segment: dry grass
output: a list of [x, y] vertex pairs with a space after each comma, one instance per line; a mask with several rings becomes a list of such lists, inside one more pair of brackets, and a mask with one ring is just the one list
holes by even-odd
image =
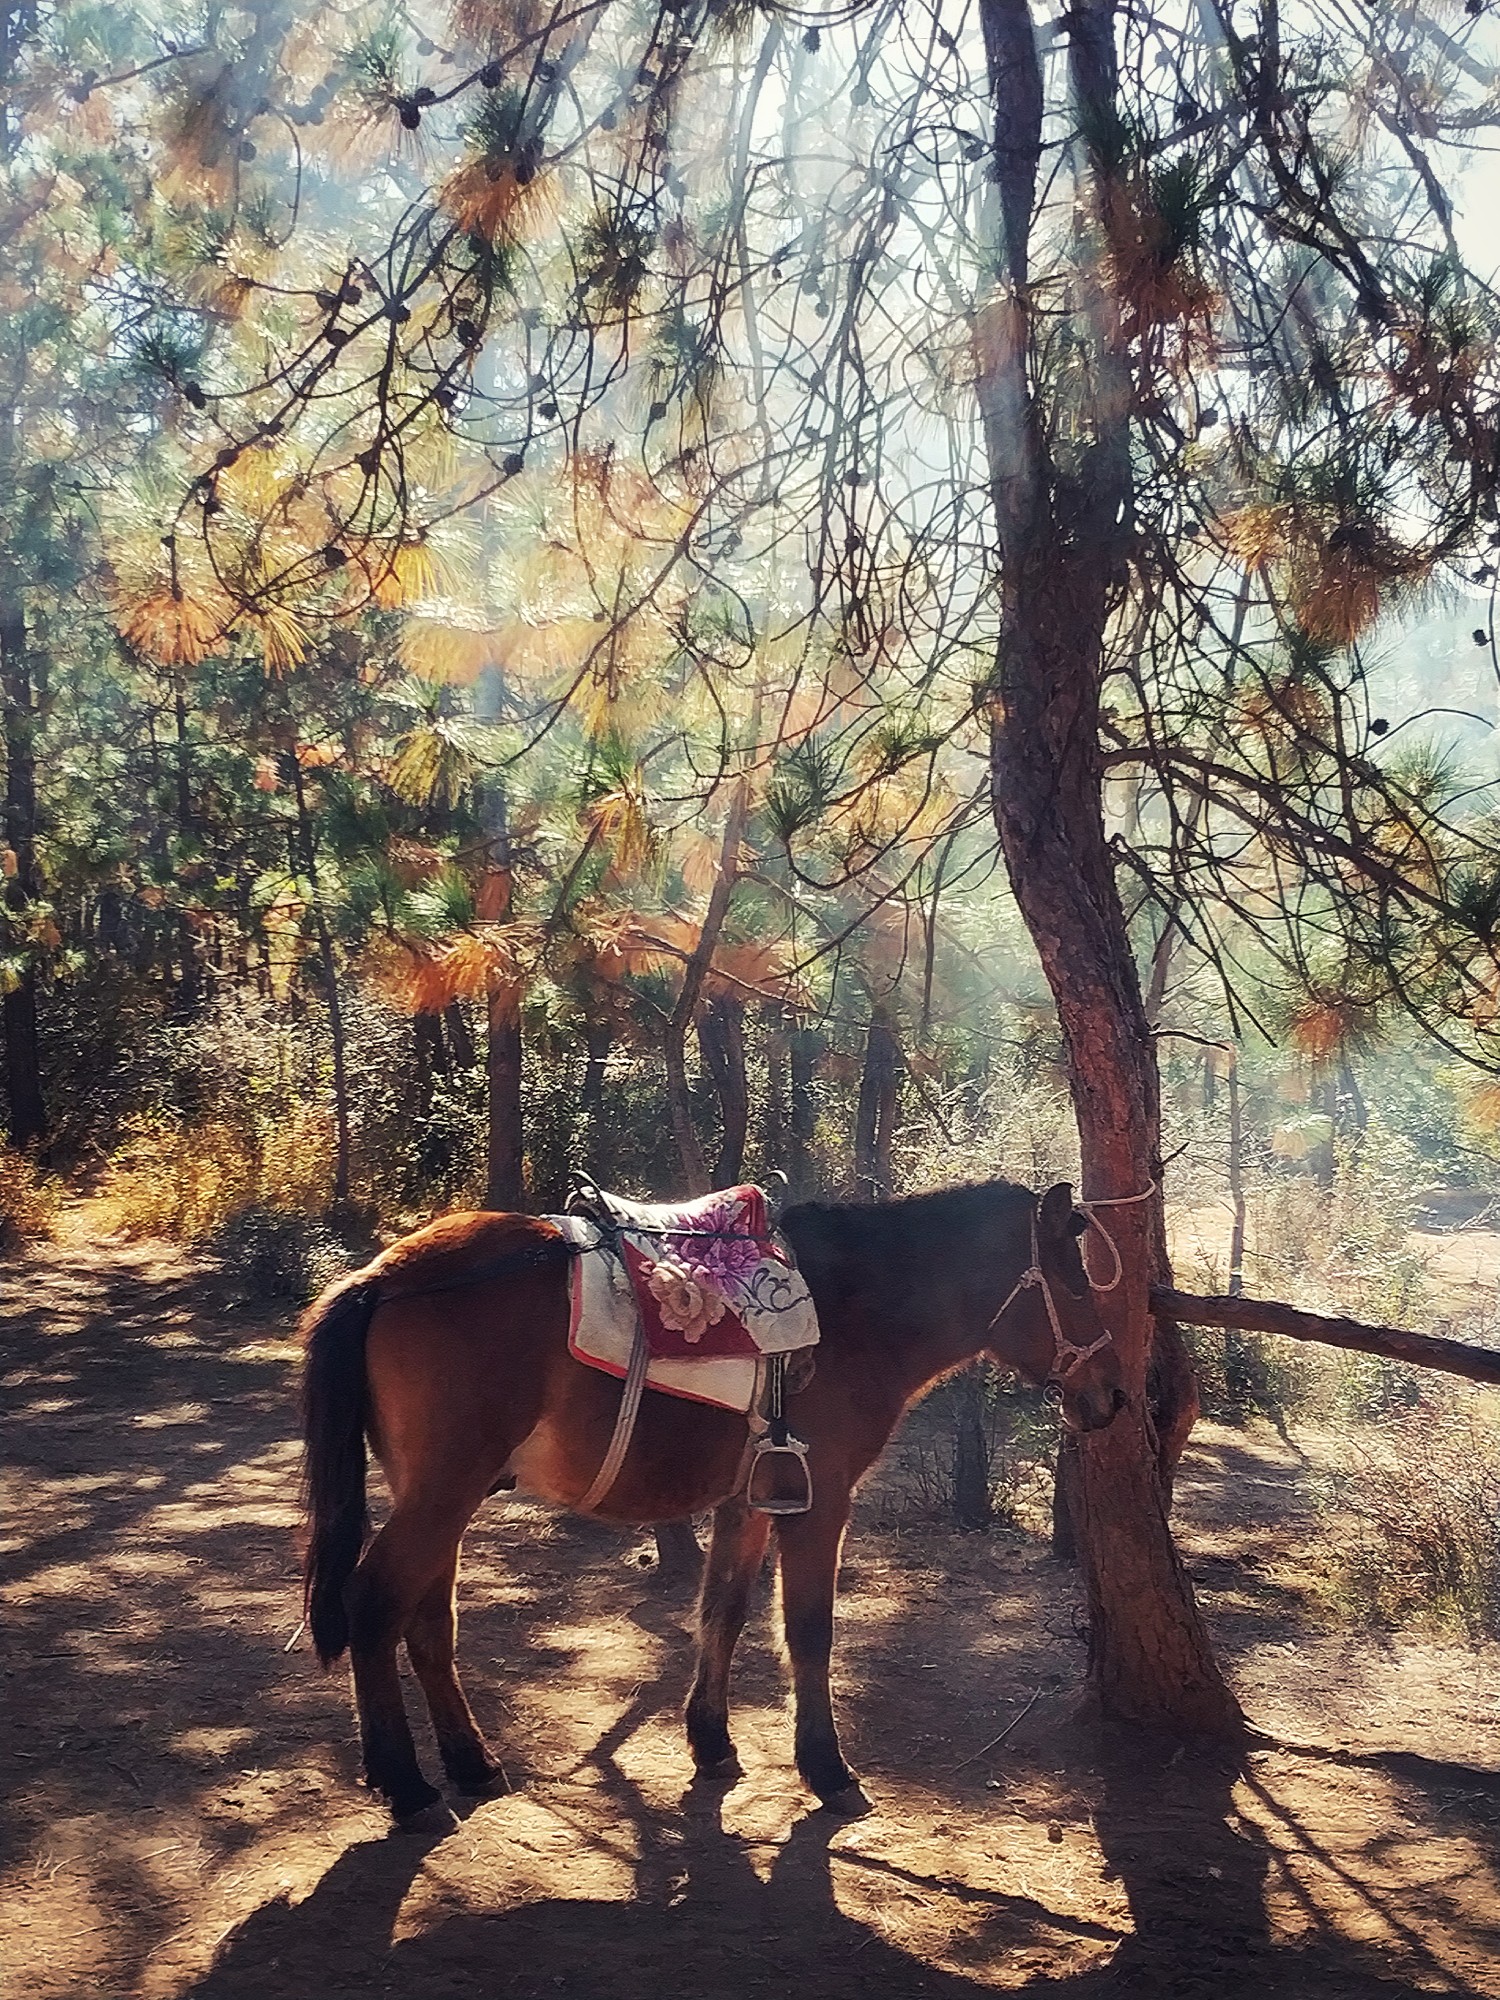
[[1393, 1628], [1412, 1627], [1474, 1639], [1500, 1638], [1500, 1418], [1486, 1393], [1444, 1384], [1411, 1408], [1344, 1432], [1340, 1463], [1329, 1488], [1330, 1515], [1338, 1518], [1329, 1546], [1325, 1589], [1335, 1609], [1363, 1621]]
[[195, 1124], [162, 1116], [137, 1121], [110, 1167], [102, 1192], [101, 1217], [109, 1228], [129, 1238], [162, 1237], [185, 1242], [201, 1242], [221, 1231], [238, 1213], [251, 1208], [312, 1215], [325, 1207], [332, 1180], [333, 1138], [329, 1116], [320, 1109], [303, 1107], [268, 1127], [217, 1120]]
[[63, 1197], [63, 1185], [57, 1178], [47, 1173], [25, 1154], [0, 1142], [0, 1252], [28, 1238], [46, 1237], [50, 1232]]

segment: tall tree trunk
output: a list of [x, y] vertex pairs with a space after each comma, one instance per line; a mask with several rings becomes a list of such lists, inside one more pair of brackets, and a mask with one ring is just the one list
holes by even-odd
[[423, 1172], [429, 1175], [440, 1174], [451, 1164], [451, 1142], [448, 1132], [432, 1125], [437, 1081], [449, 1071], [449, 1057], [440, 1018], [433, 1013], [419, 1012], [412, 1017], [413, 1046], [416, 1072], [418, 1121], [417, 1156]]
[[[1123, 1283], [1100, 1302], [1120, 1355], [1130, 1405], [1110, 1427], [1081, 1439], [1075, 1521], [1090, 1593], [1090, 1689], [1106, 1718], [1190, 1733], [1237, 1737], [1244, 1720], [1220, 1673], [1170, 1533], [1147, 1382], [1155, 1332], [1148, 1292], [1168, 1267], [1161, 1195], [1159, 1083], [1154, 1049], [1104, 826], [1099, 704], [1105, 624], [1124, 583], [1132, 503], [1129, 434], [1131, 377], [1103, 269], [1079, 284], [1090, 331], [1091, 438], [1071, 477], [1052, 461], [1031, 391], [1029, 242], [1041, 150], [1042, 84], [1028, 0], [980, 0], [994, 110], [1000, 283], [975, 323], [978, 386], [1001, 554], [1000, 628], [990, 730], [994, 814], [1013, 889], [1057, 1006], [1081, 1142], [1085, 1194], [1098, 1199], [1153, 1195], [1107, 1212], [1123, 1265]], [[1066, 18], [1072, 85], [1094, 227], [1102, 232], [1116, 94], [1114, 0], [1078, 0]]]
[[749, 809], [749, 782], [743, 778], [734, 787], [723, 833], [718, 868], [698, 940], [684, 968], [682, 985], [667, 1028], [664, 1051], [668, 1098], [674, 1137], [677, 1145], [685, 1194], [696, 1196], [710, 1191], [711, 1180], [693, 1118], [686, 1060], [686, 1038], [696, 1016], [704, 985], [729, 907], [738, 870], [741, 845]]
[[719, 1102], [721, 1142], [712, 1176], [714, 1188], [736, 1186], [742, 1179], [749, 1118], [748, 1082], [744, 1040], [744, 1003], [737, 995], [723, 994], [712, 998], [700, 1017], [698, 1029], [700, 1051]]
[[1321, 1187], [1331, 1190], [1335, 1182], [1337, 1167], [1338, 1088], [1335, 1074], [1331, 1070], [1314, 1078], [1308, 1094], [1309, 1108], [1321, 1116], [1326, 1125], [1326, 1135], [1315, 1142], [1308, 1150], [1307, 1165]]
[[523, 1052], [519, 992], [511, 981], [494, 981], [487, 1000], [488, 1151], [485, 1208], [512, 1213], [524, 1208], [524, 1164], [522, 1074]]
[[455, 999], [448, 1004], [443, 1016], [448, 1046], [454, 1065], [463, 1070], [473, 1069], [477, 1059], [473, 1040], [461, 1001]]
[[[496, 971], [491, 974], [486, 999], [487, 1024], [486, 1065], [488, 1105], [485, 1209], [513, 1213], [524, 1208], [524, 1112], [522, 1086], [523, 1056], [520, 983], [512, 976]], [[491, 867], [480, 893], [480, 915], [499, 925], [509, 924], [513, 915], [513, 858], [509, 836], [508, 797], [503, 781], [496, 779], [480, 789], [479, 805], [481, 824], [488, 841]], [[496, 708], [496, 690], [482, 690], [480, 713]]]
[[789, 1076], [789, 1112], [786, 1166], [789, 1196], [794, 1200], [806, 1199], [813, 1191], [814, 1177], [813, 1150], [816, 1132], [817, 1107], [815, 1089], [816, 1066], [821, 1050], [821, 1039], [812, 1028], [798, 1027], [791, 1033], [788, 1056]]
[[[191, 1021], [199, 1014], [202, 1002], [202, 975], [197, 935], [187, 913], [180, 910], [177, 921], [177, 936], [179, 971], [175, 1011], [182, 1020]], [[182, 680], [178, 678], [173, 684], [174, 704], [178, 830], [185, 847], [196, 831], [191, 785], [190, 757], [187, 728], [187, 702]]]
[[768, 1003], [763, 1016], [765, 1031], [765, 1084], [761, 1125], [762, 1154], [768, 1169], [788, 1173], [787, 1151], [789, 1068], [789, 1044], [784, 1008], [778, 1003]]
[[345, 1027], [333, 941], [321, 895], [316, 856], [316, 841], [307, 805], [301, 764], [296, 756], [295, 740], [288, 758], [293, 782], [302, 869], [307, 882], [329, 1021], [332, 1055], [336, 1147], [333, 1204], [340, 1207], [349, 1201], [351, 1182], [351, 1131]]
[[1247, 1209], [1243, 1173], [1243, 1108], [1236, 1048], [1231, 1045], [1227, 1068], [1229, 1111], [1229, 1140], [1228, 1181], [1233, 1217], [1229, 1259], [1228, 1290], [1229, 1296], [1240, 1296], [1244, 1288], [1244, 1260], [1246, 1237]]
[[892, 1189], [891, 1161], [900, 1067], [900, 1050], [888, 1009], [880, 1002], [872, 1008], [856, 1113], [855, 1148], [856, 1193], [863, 1201], [888, 1198]]
[[580, 1093], [579, 1110], [592, 1135], [602, 1115], [604, 1102], [604, 1088], [609, 1058], [614, 1044], [614, 1028], [608, 1020], [585, 1020], [583, 1034], [586, 1056], [585, 1072]]
[[3, 704], [6, 763], [5, 844], [14, 856], [3, 881], [4, 918], [0, 922], [0, 937], [8, 932], [24, 969], [2, 1001], [9, 1140], [20, 1149], [40, 1145], [47, 1139], [48, 1123], [41, 1079], [35, 966], [27, 946], [22, 919], [29, 903], [41, 894], [36, 852], [37, 811], [35, 773], [36, 702], [27, 649], [27, 633], [18, 577], [9, 570], [0, 579], [0, 698]]

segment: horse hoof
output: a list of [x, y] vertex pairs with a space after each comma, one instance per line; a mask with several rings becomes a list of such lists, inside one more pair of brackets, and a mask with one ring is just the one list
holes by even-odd
[[427, 1838], [447, 1835], [461, 1824], [458, 1817], [446, 1802], [439, 1798], [394, 1818], [393, 1831], [400, 1835]]
[[740, 1780], [744, 1774], [737, 1754], [731, 1751], [728, 1755], [712, 1761], [696, 1763], [695, 1775], [698, 1780], [707, 1782], [731, 1784]]
[[856, 1818], [870, 1814], [875, 1809], [857, 1781], [824, 1798], [821, 1802], [823, 1810], [841, 1817]]
[[481, 1799], [498, 1797], [507, 1795], [513, 1790], [503, 1767], [495, 1766], [487, 1772], [461, 1776], [454, 1776], [452, 1781], [456, 1790], [466, 1797]]

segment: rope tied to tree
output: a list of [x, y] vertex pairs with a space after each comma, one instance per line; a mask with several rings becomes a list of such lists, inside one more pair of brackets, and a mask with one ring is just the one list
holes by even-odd
[[1123, 1266], [1116, 1241], [1095, 1213], [1100, 1208], [1134, 1205], [1149, 1200], [1158, 1190], [1158, 1183], [1153, 1179], [1143, 1191], [1127, 1196], [1078, 1201], [1077, 1207], [1108, 1247], [1114, 1267], [1112, 1275], [1107, 1282], [1097, 1281], [1089, 1267], [1086, 1246], [1080, 1252], [1090, 1287], [1097, 1293], [1107, 1294], [1117, 1288], [1123, 1276]]

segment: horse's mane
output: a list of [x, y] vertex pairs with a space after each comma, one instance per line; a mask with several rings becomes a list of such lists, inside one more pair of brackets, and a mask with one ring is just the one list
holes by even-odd
[[894, 1255], [904, 1262], [959, 1249], [966, 1234], [1012, 1211], [1018, 1220], [1034, 1207], [1037, 1198], [1030, 1188], [1000, 1179], [933, 1190], [889, 1201], [852, 1203], [811, 1202], [798, 1204], [783, 1213], [781, 1224], [800, 1260], [820, 1256], [855, 1256], [881, 1262]]

